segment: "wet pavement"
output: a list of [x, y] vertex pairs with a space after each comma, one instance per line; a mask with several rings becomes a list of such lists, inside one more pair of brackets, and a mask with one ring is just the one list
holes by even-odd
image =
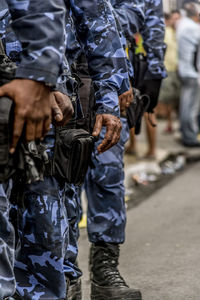
[[[127, 280], [129, 285], [139, 287], [142, 291], [144, 300], [200, 300], [200, 286], [199, 282], [200, 274], [200, 186], [200, 162], [192, 165], [166, 185], [149, 197], [138, 206], [128, 211], [128, 219], [126, 241], [121, 250], [120, 268], [121, 272]], [[88, 271], [88, 252], [89, 246], [85, 229], [81, 229], [79, 262], [84, 274], [83, 279], [83, 300], [90, 300], [89, 291], [90, 287]]]

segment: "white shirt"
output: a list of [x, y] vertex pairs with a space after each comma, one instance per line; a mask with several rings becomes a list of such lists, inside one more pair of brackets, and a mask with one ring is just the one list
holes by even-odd
[[179, 75], [184, 78], [186, 77], [193, 78], [197, 78], [199, 77], [199, 73], [196, 69], [195, 64], [195, 56], [198, 50], [198, 48], [200, 44], [200, 25], [191, 19], [187, 17], [184, 17], [180, 22], [178, 26], [177, 33], [178, 50], [179, 64], [178, 68], [179, 70]]

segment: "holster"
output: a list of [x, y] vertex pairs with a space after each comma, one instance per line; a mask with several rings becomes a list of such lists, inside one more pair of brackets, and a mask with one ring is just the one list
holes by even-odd
[[77, 128], [79, 128], [84, 129], [90, 133], [92, 133], [94, 126], [96, 118], [96, 111], [95, 94], [93, 85], [88, 69], [88, 64], [84, 55], [81, 55], [78, 60], [77, 63], [76, 67], [76, 71], [78, 75], [81, 80], [81, 84], [79, 88], [79, 92], [81, 105], [83, 110], [83, 118], [77, 120]]
[[94, 100], [94, 92], [91, 80], [88, 71], [87, 63], [85, 58], [82, 54], [78, 60], [76, 65], [72, 68], [74, 78], [78, 76], [80, 81], [78, 93], [80, 96], [80, 100], [83, 116], [77, 119], [72, 127], [70, 123], [63, 127], [59, 127], [55, 128], [56, 134], [55, 141], [54, 154], [52, 159], [46, 167], [46, 175], [54, 176], [58, 179], [76, 185], [82, 185], [84, 181], [87, 171], [91, 161], [91, 155], [94, 148], [95, 138], [90, 134], [92, 133], [95, 119]]
[[129, 58], [133, 66], [134, 70], [134, 77], [132, 81], [134, 93], [134, 100], [131, 104], [126, 110], [127, 119], [129, 127], [130, 128], [135, 128], [135, 134], [139, 134], [141, 130], [141, 128], [142, 118], [145, 112], [147, 112], [148, 108], [150, 104], [150, 98], [149, 96], [145, 94], [141, 94], [141, 92], [144, 81], [145, 74], [148, 68], [146, 57], [142, 53], [136, 54], [135, 53], [135, 48], [134, 43], [131, 44], [134, 45], [129, 47]]
[[127, 121], [130, 129], [134, 127], [135, 129], [135, 134], [139, 134], [140, 133], [142, 118], [144, 114], [147, 110], [150, 102], [148, 95], [141, 95], [138, 89], [133, 89], [134, 93], [134, 100], [126, 110]]
[[59, 179], [77, 185], [82, 185], [90, 162], [95, 140], [93, 136], [83, 129], [68, 128], [66, 126], [64, 127], [56, 128], [56, 138], [55, 142], [54, 155], [53, 157], [47, 166], [46, 171], [48, 175], [54, 176]]

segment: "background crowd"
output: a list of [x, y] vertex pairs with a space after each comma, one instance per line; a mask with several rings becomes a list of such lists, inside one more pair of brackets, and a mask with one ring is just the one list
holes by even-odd
[[[160, 120], [164, 121], [165, 125], [162, 133], [165, 135], [171, 135], [177, 142], [185, 147], [199, 147], [199, 116], [200, 112], [199, 108], [200, 100], [199, 82], [200, 74], [199, 56], [200, 34], [200, 22], [198, 5], [194, 6], [192, 2], [184, 5], [184, 9], [178, 10], [173, 10], [164, 14], [166, 27], [165, 32], [165, 42], [167, 46], [165, 57], [165, 64], [168, 74], [167, 78], [163, 80], [160, 92], [158, 105], [155, 111], [155, 116], [159, 125]], [[146, 114], [145, 119], [147, 142], [147, 151], [143, 158], [150, 160], [156, 159], [157, 150], [157, 127], [152, 127], [148, 121], [148, 117]], [[132, 131], [130, 142], [127, 147], [126, 154], [132, 154], [137, 156], [137, 149], [136, 140]], [[140, 35], [136, 39], [138, 42], [138, 52], [144, 52]]]

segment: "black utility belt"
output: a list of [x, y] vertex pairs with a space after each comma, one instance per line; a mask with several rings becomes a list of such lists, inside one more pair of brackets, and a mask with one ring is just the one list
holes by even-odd
[[58, 179], [77, 185], [81, 185], [84, 181], [85, 176], [89, 165], [91, 160], [91, 155], [94, 148], [95, 138], [84, 129], [70, 129], [65, 127], [56, 128], [56, 137], [53, 157], [46, 166], [46, 176], [54, 176]]

